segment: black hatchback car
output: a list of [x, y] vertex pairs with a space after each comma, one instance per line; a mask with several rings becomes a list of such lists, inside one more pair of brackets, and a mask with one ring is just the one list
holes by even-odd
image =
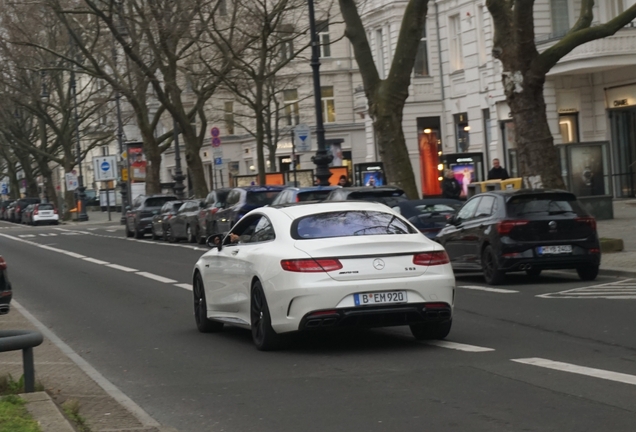
[[449, 219], [449, 223], [435, 239], [444, 246], [455, 270], [482, 270], [487, 283], [494, 285], [502, 283], [507, 272], [525, 271], [529, 276], [538, 277], [543, 269], [575, 269], [582, 280], [593, 280], [597, 277], [600, 263], [600, 247], [594, 218], [588, 215], [572, 193], [559, 190], [516, 190], [512, 191], [495, 191], [477, 195], [467, 201], [457, 213]]
[[0, 315], [8, 313], [10, 309], [10, 303], [12, 299], [12, 287], [8, 277], [7, 268], [7, 263], [1, 255], [0, 258]]
[[152, 220], [154, 216], [159, 213], [163, 205], [169, 201], [174, 201], [178, 199], [175, 195], [140, 195], [132, 202], [132, 207], [127, 210], [126, 215], [126, 237], [133, 237], [140, 239], [144, 237], [146, 233], [151, 233], [152, 229]]
[[248, 186], [233, 188], [228, 195], [225, 208], [218, 210], [214, 215], [212, 222], [212, 226], [208, 227], [210, 233], [225, 233], [229, 232], [232, 226], [251, 210], [271, 204], [276, 197], [285, 187], [283, 186]]

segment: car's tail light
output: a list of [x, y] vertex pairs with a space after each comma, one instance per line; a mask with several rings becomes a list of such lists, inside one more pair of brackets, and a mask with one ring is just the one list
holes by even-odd
[[3, 257], [0, 256], [0, 270], [6, 270], [7, 266], [7, 264]]
[[525, 220], [505, 220], [497, 223], [497, 230], [500, 235], [506, 235], [510, 233], [515, 227], [528, 225], [529, 221]]
[[216, 207], [214, 207], [209, 210], [209, 212], [212, 216], [213, 215], [218, 212], [219, 209]]
[[574, 219], [577, 221], [577, 222], [588, 225], [590, 227], [594, 230], [596, 230], [596, 220], [592, 217], [582, 217]]
[[39, 214], [39, 210], [37, 208], [33, 210], [33, 215], [37, 215]]
[[54, 208], [53, 211], [54, 214], [58, 214], [58, 212], [56, 208]]
[[334, 315], [338, 314], [338, 311], [336, 310], [322, 310], [324, 311], [319, 311], [313, 312], [309, 314], [309, 317], [313, 317], [330, 315]]
[[326, 272], [338, 270], [343, 267], [341, 263], [338, 259], [332, 259], [329, 258], [325, 259], [305, 259], [283, 260], [281, 262], [282, 270], [294, 272]]
[[413, 263], [416, 265], [429, 266], [447, 264], [450, 262], [447, 253], [444, 251], [435, 251], [433, 252], [428, 252], [415, 254], [413, 258]]
[[600, 249], [598, 248], [590, 248], [589, 251], [590, 254], [598, 254], [600, 253]]

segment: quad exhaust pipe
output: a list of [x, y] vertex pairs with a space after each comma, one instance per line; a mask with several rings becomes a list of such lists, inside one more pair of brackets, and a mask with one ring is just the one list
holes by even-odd
[[532, 265], [530, 264], [522, 264], [518, 267], [522, 270], [530, 270], [532, 267]]

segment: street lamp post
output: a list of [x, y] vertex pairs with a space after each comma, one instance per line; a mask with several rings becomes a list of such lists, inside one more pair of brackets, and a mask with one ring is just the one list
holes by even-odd
[[329, 169], [329, 165], [334, 157], [327, 152], [326, 148], [324, 127], [323, 122], [321, 92], [320, 76], [319, 71], [320, 63], [319, 59], [320, 55], [320, 45], [316, 29], [314, 5], [313, 0], [308, 0], [309, 18], [311, 37], [312, 52], [311, 63], [313, 73], [314, 95], [315, 104], [316, 126], [317, 148], [316, 155], [311, 158], [316, 166], [316, 176], [321, 186], [328, 186], [331, 173]]
[[74, 106], [74, 111], [76, 135], [76, 155], [79, 172], [78, 178], [77, 199], [77, 221], [88, 221], [88, 217], [85, 206], [86, 200], [85, 189], [83, 181], [82, 159], [81, 154], [81, 145], [79, 129], [79, 119], [77, 103], [76, 83], [74, 66], [72, 66], [70, 73], [70, 81]]
[[[42, 102], [43, 106], [44, 113], [40, 116], [40, 132], [41, 148], [45, 151], [47, 139], [45, 118], [46, 108], [46, 104], [48, 103], [49, 97], [45, 81], [46, 73], [43, 69], [41, 72], [41, 84], [42, 88], [40, 98]], [[46, 177], [43, 177], [44, 195], [45, 202], [49, 202], [48, 191], [48, 185]]]
[[175, 173], [173, 177], [175, 183], [173, 189], [175, 193], [179, 199], [183, 199], [185, 186], [182, 182], [185, 178], [182, 171], [181, 162], [180, 150], [178, 137], [179, 135], [179, 130], [177, 122], [173, 118], [173, 137], [175, 148]]
[[[122, 203], [121, 204], [121, 210], [122, 214], [120, 220], [120, 224], [126, 224], [126, 213], [128, 190], [128, 186], [122, 174], [126, 164], [126, 161], [124, 157], [123, 134], [124, 136], [120, 101], [121, 97], [120, 91], [116, 89], [115, 97], [117, 121], [117, 139], [120, 158], [120, 168], [119, 184]], [[114, 66], [117, 67], [117, 53], [116, 44], [113, 47], [113, 56]]]

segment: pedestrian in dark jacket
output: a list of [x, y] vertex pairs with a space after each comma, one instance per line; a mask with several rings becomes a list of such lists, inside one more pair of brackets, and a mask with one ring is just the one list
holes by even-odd
[[462, 191], [462, 188], [458, 180], [456, 179], [452, 170], [446, 170], [445, 173], [444, 178], [441, 183], [442, 193], [443, 198], [458, 199]]
[[488, 173], [488, 180], [506, 180], [510, 177], [506, 169], [500, 166], [500, 161], [496, 157], [493, 161], [493, 167]]

